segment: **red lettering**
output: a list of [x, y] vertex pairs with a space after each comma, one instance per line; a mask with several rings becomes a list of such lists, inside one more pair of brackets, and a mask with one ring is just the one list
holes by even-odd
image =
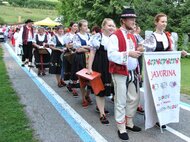
[[159, 71], [155, 71], [151, 72], [152, 78], [151, 76], [151, 80], [156, 77], [165, 77], [176, 76], [176, 74], [175, 70], [161, 70]]

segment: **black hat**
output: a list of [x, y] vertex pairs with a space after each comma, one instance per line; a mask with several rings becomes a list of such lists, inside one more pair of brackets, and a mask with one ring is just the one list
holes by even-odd
[[120, 17], [123, 18], [136, 18], [137, 17], [135, 13], [134, 9], [130, 8], [125, 8], [127, 9], [124, 9]]
[[27, 19], [25, 22], [25, 24], [29, 23], [33, 23], [34, 21], [30, 19]]

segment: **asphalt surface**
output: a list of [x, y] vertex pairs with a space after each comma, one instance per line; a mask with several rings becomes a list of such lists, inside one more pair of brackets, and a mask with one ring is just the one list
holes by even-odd
[[[76, 125], [74, 124], [68, 124], [61, 114], [55, 108], [50, 101], [46, 98], [42, 92], [32, 79], [14, 59], [7, 49], [6, 45], [2, 43], [4, 51], [4, 59], [10, 79], [15, 90], [20, 98], [20, 102], [25, 105], [25, 111], [31, 122], [31, 126], [35, 131], [35, 136], [39, 141], [46, 142], [72, 142], [89, 141], [80, 138], [80, 131], [79, 133], [72, 129], [71, 125]], [[91, 94], [91, 97], [94, 103], [94, 104], [89, 106], [87, 109], [83, 109], [81, 103], [81, 96], [74, 98], [71, 93], [69, 93], [65, 87], [61, 88], [58, 88], [56, 83], [55, 76], [47, 73], [47, 75], [40, 78], [43, 80], [65, 101], [86, 121], [106, 140], [109, 142], [121, 142], [117, 135], [117, 130], [114, 118], [113, 104], [109, 98], [106, 98], [106, 107], [110, 112], [108, 118], [111, 124], [107, 126], [102, 125], [99, 120], [99, 114], [95, 110], [95, 98], [93, 94]], [[138, 133], [128, 131], [130, 140], [129, 142], [177, 142], [190, 141], [190, 111], [182, 109], [180, 109], [180, 123], [170, 124], [168, 126], [175, 130], [175, 134], [165, 129], [163, 133], [161, 133], [159, 128], [155, 127], [144, 131], [144, 115], [136, 114], [134, 122], [136, 125], [142, 128], [142, 131]], [[186, 95], [181, 95], [181, 101], [190, 104], [190, 97]], [[186, 138], [182, 138], [182, 136], [177, 136], [177, 132], [178, 132], [186, 136]], [[35, 67], [32, 71], [37, 72]], [[25, 70], [28, 69], [24, 66]], [[81, 92], [78, 90], [79, 94]]]

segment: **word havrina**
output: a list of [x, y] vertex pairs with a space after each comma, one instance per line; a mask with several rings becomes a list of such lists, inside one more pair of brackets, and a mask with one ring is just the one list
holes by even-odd
[[151, 80], [153, 80], [153, 78], [164, 77], [176, 76], [176, 71], [174, 70], [162, 70], [158, 71], [152, 71], [151, 74]]

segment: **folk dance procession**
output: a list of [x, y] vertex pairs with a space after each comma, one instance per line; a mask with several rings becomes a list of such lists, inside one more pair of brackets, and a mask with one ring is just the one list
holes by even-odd
[[[150, 98], [145, 94], [152, 94], [157, 93], [157, 89], [166, 87], [169, 84], [171, 87], [180, 86], [179, 78], [176, 78], [177, 81], [166, 83], [162, 83], [161, 88], [155, 79], [160, 78], [174, 77], [179, 76], [180, 72], [174, 68], [179, 65], [180, 57], [189, 54], [185, 51], [175, 52], [176, 56], [173, 56], [174, 43], [170, 34], [165, 31], [167, 24], [167, 15], [160, 13], [156, 15], [154, 20], [155, 30], [148, 38], [143, 39], [140, 35], [140, 28], [136, 21], [137, 16], [133, 8], [126, 8], [120, 15], [120, 27], [117, 28], [113, 20], [109, 18], [103, 19], [101, 27], [97, 26], [93, 27], [91, 33], [89, 32], [88, 21], [84, 19], [77, 22], [71, 22], [68, 31], [61, 25], [57, 26], [52, 29], [47, 29], [41, 26], [36, 29], [33, 26], [34, 21], [30, 19], [26, 20], [24, 26], [17, 28], [13, 36], [15, 40], [15, 54], [22, 57], [22, 67], [37, 68], [39, 77], [45, 76], [48, 72], [55, 75], [56, 84], [58, 88], [65, 87], [75, 97], [81, 97], [81, 105], [84, 109], [93, 104], [91, 98], [94, 93], [96, 102], [95, 108], [99, 113], [99, 122], [105, 125], [109, 125], [109, 120], [107, 116], [110, 112], [105, 109], [106, 97], [111, 96], [114, 103], [114, 115], [116, 123], [118, 136], [121, 140], [129, 140], [128, 131], [140, 132], [141, 128], [134, 124], [134, 119], [136, 112], [145, 113], [145, 128], [147, 129], [156, 125], [162, 128], [167, 128], [166, 124], [179, 121], [178, 118], [171, 120], [170, 117], [180, 117], [172, 113], [164, 117], [161, 113], [165, 110], [166, 112], [169, 107], [163, 108], [158, 102], [170, 97], [171, 94], [166, 95], [163, 91], [158, 92], [161, 96], [157, 98]], [[144, 91], [145, 105], [140, 103], [140, 89], [143, 85], [146, 89]], [[95, 83], [89, 83], [90, 79], [96, 72], [99, 76], [99, 80]], [[155, 70], [156, 65], [160, 66], [161, 64], [170, 65], [174, 65], [170, 68], [162, 68]], [[179, 109], [176, 103], [175, 109]], [[76, 91], [80, 89], [80, 94]], [[86, 75], [86, 81], [83, 79]], [[151, 111], [154, 111], [153, 115]]]

